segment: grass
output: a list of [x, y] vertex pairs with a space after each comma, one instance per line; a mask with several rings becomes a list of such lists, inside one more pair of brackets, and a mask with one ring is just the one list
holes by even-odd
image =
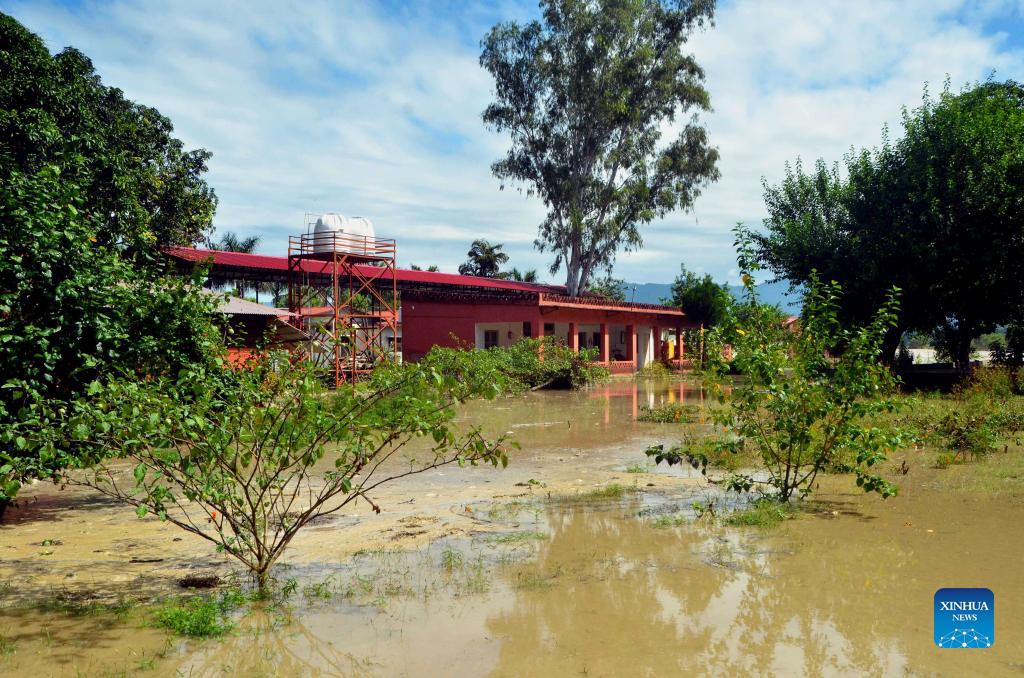
[[338, 596], [348, 598], [354, 595], [354, 588], [351, 582], [343, 583], [335, 575], [330, 575], [325, 580], [307, 585], [303, 587], [302, 591], [304, 598], [308, 601], [323, 601], [332, 599]]
[[639, 490], [636, 486], [628, 486], [615, 483], [609, 483], [609, 484], [584, 492], [568, 495], [560, 495], [552, 497], [551, 501], [558, 503], [570, 503], [594, 501], [616, 500], [622, 498]]
[[542, 541], [547, 539], [547, 535], [534, 531], [518, 531], [514, 532], [498, 535], [489, 539], [493, 543], [503, 545], [510, 545], [533, 541]]
[[771, 499], [764, 498], [755, 501], [742, 509], [738, 509], [724, 516], [723, 521], [726, 525], [741, 527], [755, 527], [765, 529], [775, 527], [794, 516], [794, 510], [791, 505], [780, 503]]
[[1000, 450], [968, 464], [961, 458], [956, 458], [950, 453], [939, 453], [935, 459], [935, 467], [946, 468], [946, 472], [939, 476], [938, 482], [941, 487], [958, 492], [995, 497], [1024, 498], [1024, 447], [1014, 444], [1007, 444], [1005, 453]]
[[486, 512], [487, 519], [492, 522], [513, 522], [517, 521], [521, 513], [530, 513], [536, 521], [543, 510], [543, 506], [539, 503], [535, 501], [520, 501], [519, 500], [501, 503], [494, 503], [489, 505]]
[[115, 602], [84, 601], [61, 595], [34, 603], [33, 607], [40, 611], [58, 613], [76, 617], [111, 615], [123, 620], [139, 605], [138, 601], [127, 599], [120, 599]]
[[654, 467], [650, 464], [633, 463], [625, 467], [625, 472], [634, 474], [649, 473], [654, 472]]
[[456, 569], [460, 568], [463, 564], [464, 560], [462, 553], [447, 545], [442, 552], [441, 557], [441, 564], [443, 569], [450, 573]]
[[157, 608], [152, 615], [154, 625], [171, 631], [179, 635], [191, 637], [215, 637], [224, 635], [234, 629], [234, 623], [230, 618], [230, 613], [248, 599], [240, 590], [228, 590], [217, 596], [199, 596], [180, 599]]
[[682, 514], [670, 514], [666, 515], [662, 515], [650, 521], [651, 526], [658, 529], [663, 529], [680, 527], [691, 522], [689, 518]]
[[518, 572], [515, 578], [514, 587], [521, 590], [540, 590], [549, 588], [554, 586], [554, 581], [557, 577], [558, 573], [551, 574], [546, 576], [540, 573], [534, 572]]
[[6, 657], [15, 653], [16, 649], [16, 644], [4, 636], [0, 634], [0, 657]]

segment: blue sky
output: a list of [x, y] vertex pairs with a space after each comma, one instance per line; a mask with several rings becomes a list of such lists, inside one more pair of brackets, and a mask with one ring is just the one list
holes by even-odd
[[[262, 252], [283, 254], [287, 237], [304, 229], [304, 214], [333, 211], [372, 218], [379, 235], [398, 239], [400, 264], [437, 265], [454, 272], [474, 237], [503, 242], [517, 268], [537, 268], [545, 279], [550, 259], [531, 247], [544, 207], [516, 190], [501, 191], [488, 166], [506, 149], [507, 139], [484, 129], [479, 116], [491, 96], [491, 80], [477, 65], [479, 39], [495, 21], [535, 17], [536, 2], [268, 2], [57, 2], [0, 0], [0, 6], [43, 37], [53, 52], [71, 44], [91, 56], [104, 81], [170, 116], [185, 143], [213, 151], [208, 178], [220, 197], [216, 228], [263, 236]], [[720, 148], [722, 179], [700, 198], [690, 213], [675, 213], [644, 228], [645, 248], [618, 259], [615, 276], [638, 282], [669, 282], [681, 263], [731, 281], [735, 276], [730, 228], [737, 221], [758, 225], [762, 219], [761, 180], [777, 181], [787, 160], [839, 159], [848, 148], [877, 144], [884, 123], [897, 130], [901, 106], [919, 103], [925, 81], [936, 91], [948, 75], [954, 87], [989, 76], [1024, 80], [1024, 0], [779, 0], [736, 0], [720, 3], [714, 29], [695, 37], [689, 46], [705, 69], [715, 111], [705, 116], [712, 142]]]

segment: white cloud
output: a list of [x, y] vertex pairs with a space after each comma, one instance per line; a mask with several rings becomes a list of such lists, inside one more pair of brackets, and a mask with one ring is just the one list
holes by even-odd
[[[301, 3], [117, 2], [71, 8], [46, 2], [8, 3], [8, 11], [46, 39], [53, 51], [72, 44], [92, 57], [105, 81], [170, 116], [185, 143], [214, 151], [209, 179], [221, 198], [217, 228], [262, 233], [266, 252], [283, 252], [287, 236], [303, 228], [303, 213], [332, 210], [372, 217], [380, 234], [398, 239], [400, 260], [455, 270], [474, 237], [504, 242], [515, 266], [546, 271], [549, 258], [531, 248], [544, 207], [514, 190], [499, 191], [488, 165], [504, 151], [505, 139], [484, 129], [479, 117], [490, 96], [490, 78], [477, 66], [478, 40], [496, 17], [522, 19], [534, 12], [532, 2], [507, 4], [499, 11], [474, 4], [441, 14], [432, 3], [399, 10], [389, 16], [368, 4], [313, 0]], [[694, 38], [690, 46], [705, 67], [715, 110], [708, 118], [712, 142], [720, 147], [722, 180], [702, 195], [691, 214], [675, 214], [644, 229], [645, 250], [620, 256], [615, 275], [637, 281], [670, 281], [681, 262], [725, 278], [733, 265], [730, 228], [735, 221], [757, 224], [762, 216], [760, 177], [778, 181], [785, 160], [837, 159], [851, 147], [877, 143], [884, 122], [897, 127], [901, 105], [918, 103], [925, 80], [938, 89], [948, 72], [955, 87], [995, 72], [1001, 78], [1024, 76], [1024, 55], [1000, 32], [986, 29], [994, 17], [1021, 12], [1017, 0], [918, 0], [851, 3], [844, 0], [747, 0], [721, 4], [715, 29]]]

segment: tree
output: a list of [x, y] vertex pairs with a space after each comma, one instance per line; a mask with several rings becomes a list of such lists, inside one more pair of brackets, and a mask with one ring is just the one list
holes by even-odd
[[242, 237], [233, 232], [229, 231], [223, 234], [219, 241], [211, 241], [209, 244], [211, 249], [231, 252], [246, 253], [250, 254], [255, 252], [258, 248], [262, 239], [260, 235], [255, 235]]
[[[115, 379], [95, 384], [91, 401], [77, 403], [67, 426], [89, 453], [93, 470], [69, 475], [68, 481], [86, 485], [136, 508], [140, 517], [151, 513], [215, 545], [245, 565], [261, 593], [267, 591], [272, 568], [301, 529], [312, 522], [362, 500], [379, 514], [373, 491], [388, 482], [444, 466], [485, 463], [504, 466], [508, 461], [503, 439], [487, 440], [476, 427], [467, 429], [456, 422], [454, 405], [474, 396], [492, 397], [499, 392], [502, 375], [488, 368], [473, 351], [447, 356], [447, 372], [424, 364], [381, 367], [363, 386], [327, 392], [316, 370], [271, 354], [240, 373], [236, 387], [222, 392], [208, 388], [209, 373], [202, 369], [189, 369], [150, 381]], [[416, 437], [432, 441], [425, 451], [389, 464]], [[106, 462], [127, 460], [132, 465]]]
[[[745, 320], [736, 330], [732, 365], [724, 357], [725, 327], [720, 326], [711, 332], [709, 384], [722, 407], [712, 410], [713, 419], [725, 435], [718, 447], [735, 454], [751, 446], [765, 466], [766, 480], [743, 472], [733, 474], [726, 483], [731, 489], [745, 491], [767, 485], [769, 497], [783, 502], [812, 493], [818, 474], [836, 465], [853, 469], [858, 487], [889, 497], [898, 490], [874, 471], [900, 441], [898, 435], [870, 426], [871, 419], [879, 413], [896, 409], [891, 398], [896, 383], [890, 371], [878, 361], [885, 336], [896, 320], [898, 306], [896, 289], [865, 326], [851, 326], [841, 322], [837, 312], [842, 291], [837, 283], [823, 284], [812, 274], [804, 298], [800, 330], [794, 333], [779, 323], [773, 307], [758, 303], [753, 274], [758, 269], [749, 232], [737, 227], [738, 262], [744, 283]], [[671, 465], [687, 461], [707, 472], [708, 458], [704, 452], [683, 447], [667, 449], [660, 445], [649, 448], [646, 454]], [[724, 377], [735, 370], [744, 376], [739, 382], [725, 381]]]
[[[255, 235], [242, 237], [232, 231], [226, 231], [221, 237], [219, 241], [210, 240], [208, 244], [211, 249], [223, 251], [250, 254], [255, 253], [261, 242], [261, 235]], [[276, 304], [278, 299], [283, 296], [285, 286], [280, 283], [248, 283], [243, 279], [238, 279], [236, 283], [235, 294], [240, 297], [244, 297], [247, 290], [252, 290], [255, 294], [257, 303], [259, 299], [259, 292], [266, 289], [271, 295], [272, 301]]]
[[625, 301], [625, 291], [626, 285], [624, 280], [613, 277], [609, 269], [603, 278], [593, 280], [588, 283], [587, 292], [599, 295], [615, 301]]
[[501, 251], [503, 244], [492, 244], [484, 239], [476, 239], [467, 253], [468, 260], [458, 268], [460, 275], [470, 275], [493, 278], [499, 277], [500, 267], [508, 261], [508, 255]]
[[1024, 88], [1013, 82], [987, 82], [954, 94], [947, 86], [937, 99], [925, 94], [921, 107], [903, 112], [903, 138], [872, 150], [848, 155], [844, 160], [844, 173], [819, 161], [813, 173], [805, 173], [799, 161], [778, 186], [765, 186], [767, 232], [758, 238], [759, 257], [774, 273], [796, 284], [806, 283], [814, 270], [824, 279], [839, 282], [844, 291], [839, 312], [845, 322], [866, 323], [894, 285], [902, 288], [899, 320], [887, 335], [883, 357], [890, 360], [905, 331], [929, 332], [941, 324], [960, 368], [968, 369], [972, 339], [1011, 319], [1024, 302], [1024, 240], [1020, 236], [1020, 224], [1024, 222], [1024, 159], [1018, 150], [1024, 146]]
[[[440, 268], [436, 265], [430, 265], [425, 271], [432, 272], [438, 272]], [[425, 270], [423, 268], [415, 264], [410, 264], [410, 270], [419, 271]]]
[[728, 317], [730, 307], [733, 302], [733, 297], [727, 285], [715, 283], [712, 277], [707, 273], [702, 277], [686, 269], [685, 264], [671, 286], [671, 297], [663, 302], [680, 307], [690, 321], [709, 328], [719, 325]]
[[126, 100], [121, 91], [104, 85], [85, 56], [71, 47], [52, 56], [42, 41], [9, 16], [0, 14], [0, 353], [0, 512], [25, 480], [51, 475], [76, 459], [74, 446], [39, 447], [34, 442], [43, 432], [59, 428], [70, 403], [89, 396], [90, 383], [114, 373], [145, 379], [179, 370], [184, 365], [215, 365], [223, 346], [211, 322], [216, 300], [183, 281], [163, 278], [165, 263], [158, 246], [200, 242], [209, 229], [217, 198], [202, 178], [210, 154], [204, 150], [187, 151], [172, 135], [171, 123], [154, 109]]
[[[554, 253], [553, 274], [565, 264], [567, 292], [573, 296], [588, 288], [593, 274], [612, 263], [618, 251], [640, 248], [642, 241], [639, 227], [676, 209], [689, 209], [705, 185], [718, 178], [717, 151], [708, 145], [706, 130], [693, 118], [679, 125], [676, 118], [710, 109], [710, 98], [703, 86], [704, 74], [694, 58], [682, 50], [692, 32], [712, 24], [713, 0], [679, 0], [669, 3], [658, 0], [541, 0], [542, 20], [521, 25], [513, 22], [495, 25], [482, 41], [481, 64], [495, 79], [495, 100], [482, 113], [486, 126], [512, 136], [508, 155], [492, 164], [493, 173], [503, 182], [520, 182], [543, 200], [549, 213], [540, 225], [536, 247]], [[662, 144], [662, 131], [671, 127], [674, 137]]]
[[[96, 235], [98, 243], [115, 245], [127, 256], [153, 257], [153, 246], [196, 244], [209, 232], [218, 199], [203, 178], [211, 154], [203, 149], [186, 151], [181, 141], [172, 136], [173, 126], [158, 110], [126, 100], [121, 90], [103, 85], [87, 56], [70, 47], [52, 56], [41, 39], [9, 16], [0, 13], [0, 178], [5, 180], [13, 170], [31, 176], [51, 165], [62, 166], [64, 179], [82, 187], [83, 210], [103, 217]], [[77, 156], [82, 162], [70, 162]]]
[[537, 270], [532, 269], [520, 272], [518, 268], [513, 267], [506, 275], [507, 279], [522, 282], [529, 282], [534, 283], [538, 281]]
[[81, 188], [63, 177], [59, 168], [49, 167], [30, 177], [14, 171], [0, 187], [0, 315], [4, 320], [0, 335], [0, 508], [13, 498], [24, 480], [51, 475], [76, 460], [74, 447], [56, 445], [44, 449], [34, 443], [40, 431], [62, 427], [62, 413], [70, 403], [89, 395], [90, 384], [106, 375], [123, 374], [142, 379], [175, 372], [185, 366], [208, 367], [216, 364], [222, 344], [212, 322], [216, 298], [200, 293], [196, 281], [163, 278], [154, 268], [141, 267], [121, 256], [114, 245], [100, 243], [97, 233], [103, 228], [103, 216], [85, 211]]

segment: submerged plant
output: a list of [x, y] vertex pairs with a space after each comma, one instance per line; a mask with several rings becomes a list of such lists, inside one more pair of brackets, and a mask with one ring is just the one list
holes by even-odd
[[208, 637], [224, 635], [234, 628], [234, 624], [229, 615], [231, 611], [238, 607], [241, 601], [237, 595], [223, 594], [216, 597], [200, 596], [167, 603], [155, 610], [153, 614], [153, 620], [156, 625], [169, 630], [179, 635], [198, 637]]
[[658, 407], [641, 407], [636, 421], [654, 423], [687, 423], [695, 421], [700, 410], [699, 406], [683, 403], [671, 403]]
[[[315, 371], [272, 354], [240, 374], [235, 388], [212, 392], [201, 370], [187, 370], [176, 376], [144, 382], [125, 380], [93, 385], [92, 398], [71, 417], [72, 430], [80, 443], [90, 447], [96, 468], [69, 478], [135, 507], [139, 516], [153, 514], [211, 542], [249, 568], [261, 592], [267, 589], [271, 570], [297, 533], [312, 521], [330, 515], [359, 500], [380, 512], [373, 490], [393, 480], [451, 464], [508, 464], [503, 439], [488, 440], [476, 428], [462, 431], [454, 423], [454, 405], [470, 397], [495, 395], [498, 381], [465, 354], [461, 372], [475, 371], [475, 379], [461, 379], [456, 370], [442, 371], [423, 365], [386, 366], [377, 370], [368, 382], [327, 393]], [[404, 464], [386, 464], [411, 440], [421, 436], [433, 441], [430, 450]], [[129, 470], [111, 460], [132, 462]]]

